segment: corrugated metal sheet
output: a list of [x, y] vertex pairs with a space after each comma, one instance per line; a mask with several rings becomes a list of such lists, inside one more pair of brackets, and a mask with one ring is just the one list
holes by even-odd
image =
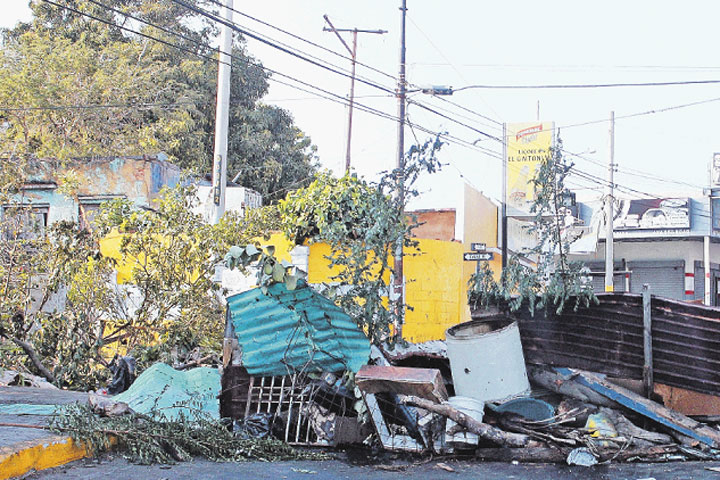
[[[641, 294], [597, 294], [601, 304], [573, 312], [570, 307], [561, 315], [539, 312], [533, 317], [526, 311], [520, 311], [513, 315], [519, 322], [525, 358], [528, 363], [577, 368], [622, 377], [641, 379], [643, 366], [643, 312]], [[700, 306], [654, 296], [652, 300], [652, 323], [654, 376], [655, 382], [713, 395], [720, 395], [720, 308]]]
[[356, 371], [368, 361], [370, 348], [369, 341], [355, 321], [329, 300], [305, 285], [299, 285], [296, 290], [288, 291], [283, 284], [274, 284], [268, 288], [267, 294], [263, 294], [259, 287], [227, 298], [228, 307], [237, 338], [242, 350], [242, 363], [251, 375], [264, 376], [286, 375], [298, 372], [336, 372], [346, 370]]
[[676, 299], [684, 299], [684, 261], [678, 261], [676, 262], [640, 262], [630, 263], [630, 267], [632, 271], [631, 278], [631, 293], [641, 293], [644, 284], [648, 284], [652, 293], [661, 297]]

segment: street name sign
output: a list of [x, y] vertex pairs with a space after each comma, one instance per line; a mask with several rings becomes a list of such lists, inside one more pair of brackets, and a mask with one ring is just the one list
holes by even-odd
[[472, 242], [471, 245], [471, 250], [475, 251], [476, 252], [485, 252], [486, 250], [486, 243]]
[[488, 261], [493, 260], [494, 256], [493, 252], [464, 252], [463, 255], [463, 261]]

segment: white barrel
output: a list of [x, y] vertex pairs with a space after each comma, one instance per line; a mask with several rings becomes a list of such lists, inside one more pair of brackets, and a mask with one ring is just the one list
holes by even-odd
[[527, 393], [530, 389], [519, 332], [518, 324], [503, 315], [464, 323], [448, 329], [446, 333], [447, 351], [451, 368], [455, 392], [457, 396], [470, 397], [484, 402], [504, 400]]
[[[448, 404], [459, 411], [480, 422], [482, 422], [484, 414], [484, 402], [468, 397], [457, 396], [448, 398]], [[469, 432], [458, 432], [450, 433], [454, 428], [456, 424], [454, 421], [448, 418], [446, 422], [446, 433], [445, 442], [455, 446], [470, 445], [476, 446], [478, 443], [478, 438], [476, 434]]]

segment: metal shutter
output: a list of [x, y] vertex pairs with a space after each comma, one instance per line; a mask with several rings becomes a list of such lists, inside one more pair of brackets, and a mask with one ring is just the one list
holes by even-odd
[[[625, 275], [616, 273], [613, 278], [614, 292], [625, 292]], [[592, 276], [592, 285], [595, 293], [601, 293], [605, 291], [604, 284], [604, 276]], [[597, 262], [587, 262], [586, 265], [591, 271], [600, 272], [604, 272], [606, 264]], [[622, 269], [622, 265], [616, 262], [613, 268], [617, 271]]]
[[701, 262], [695, 262], [695, 267], [694, 271], [695, 275], [694, 280], [694, 294], [693, 299], [700, 300], [704, 300], [704, 269]]
[[651, 294], [673, 299], [684, 300], [684, 261], [660, 261], [658, 262], [629, 262], [629, 267], [632, 272], [631, 277], [631, 293], [642, 293], [643, 284], [648, 284], [650, 287]]
[[[695, 272], [694, 285], [695, 289], [693, 298], [697, 300], [704, 300], [704, 269], [703, 262], [699, 261], [695, 261], [695, 265], [694, 272]], [[717, 278], [720, 278], [720, 269], [717, 269], [714, 263], [711, 266], [711, 295], [714, 290], [714, 286]], [[711, 304], [716, 301], [715, 305], [717, 305], [717, 299], [711, 298]], [[719, 292], [715, 292], [716, 296]]]

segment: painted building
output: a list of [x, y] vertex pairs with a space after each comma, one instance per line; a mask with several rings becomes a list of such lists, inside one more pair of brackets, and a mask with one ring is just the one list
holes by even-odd
[[[3, 210], [12, 207], [21, 207], [28, 211], [25, 215], [27, 228], [40, 232], [55, 221], [64, 220], [76, 221], [84, 224], [90, 222], [102, 202], [115, 198], [126, 198], [141, 206], [149, 207], [164, 186], [174, 186], [180, 179], [180, 168], [166, 161], [163, 154], [153, 156], [98, 158], [99, 159], [70, 161], [58, 166], [51, 161], [38, 161], [34, 164], [28, 180], [13, 205], [4, 205]], [[59, 186], [65, 176], [77, 184], [77, 191], [72, 195], [64, 194]]]
[[[711, 305], [720, 305], [720, 208], [713, 208], [710, 197], [687, 198], [668, 198], [623, 199], [615, 203], [618, 207], [613, 221], [614, 253], [614, 292], [641, 293], [644, 284], [648, 284], [653, 294], [679, 300], [699, 302], [706, 300]], [[593, 273], [593, 284], [596, 291], [604, 291], [605, 251], [605, 231], [604, 220], [600, 221], [602, 205], [598, 203], [584, 206], [587, 232], [572, 248], [572, 259], [584, 261]], [[708, 298], [705, 299], [706, 270], [709, 285]]]
[[[470, 320], [470, 312], [467, 301], [467, 283], [479, 262], [463, 260], [463, 253], [471, 251], [470, 243], [485, 243], [489, 252], [495, 256], [490, 262], [492, 268], [499, 273], [501, 264], [497, 227], [498, 205], [466, 184], [455, 209], [423, 210], [407, 213], [415, 215], [421, 224], [414, 232], [419, 244], [417, 252], [412, 252], [404, 258], [405, 292], [405, 302], [414, 308], [406, 312], [403, 336], [407, 341], [416, 342], [444, 339], [446, 329], [459, 323]], [[295, 248], [282, 234], [275, 234], [266, 243], [276, 246], [276, 255], [279, 259], [288, 261], [308, 273], [309, 284], [332, 283], [333, 272], [326, 257], [331, 252], [328, 244], [316, 243]], [[225, 271], [223, 275], [228, 287], [234, 285], [239, 289], [251, 287], [252, 279], [243, 278], [235, 271]]]

